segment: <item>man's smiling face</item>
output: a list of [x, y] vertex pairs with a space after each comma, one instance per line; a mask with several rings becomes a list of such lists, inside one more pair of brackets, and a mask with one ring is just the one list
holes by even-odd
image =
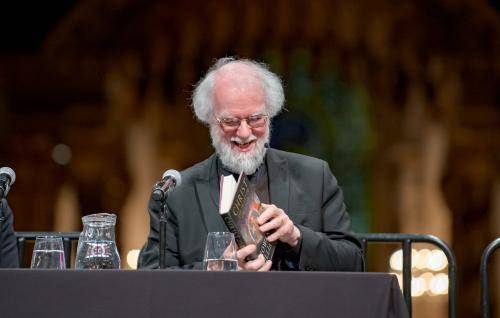
[[[248, 174], [253, 173], [262, 162], [265, 154], [265, 145], [269, 140], [270, 131], [265, 109], [265, 93], [260, 80], [255, 72], [250, 66], [240, 63], [231, 63], [220, 68], [215, 75], [213, 91], [213, 101], [214, 107], [213, 112], [214, 118], [210, 126], [211, 135], [214, 147], [219, 155], [223, 164], [228, 168], [238, 173], [242, 171]], [[239, 118], [239, 125], [233, 123], [238, 123]]]

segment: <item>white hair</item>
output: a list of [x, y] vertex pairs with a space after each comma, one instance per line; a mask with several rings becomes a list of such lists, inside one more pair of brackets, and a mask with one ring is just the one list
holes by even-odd
[[256, 73], [260, 81], [265, 93], [265, 105], [267, 113], [270, 119], [280, 112], [284, 103], [284, 95], [282, 83], [279, 77], [270, 71], [267, 65], [262, 63], [247, 59], [238, 59], [231, 57], [226, 57], [220, 59], [210, 68], [205, 76], [196, 85], [192, 97], [192, 106], [198, 120], [205, 123], [209, 124], [214, 107], [213, 102], [213, 89], [216, 72], [225, 65], [232, 63], [241, 63], [251, 67]]

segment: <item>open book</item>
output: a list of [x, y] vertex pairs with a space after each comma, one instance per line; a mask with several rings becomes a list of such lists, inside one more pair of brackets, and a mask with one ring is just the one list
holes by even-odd
[[262, 253], [266, 260], [272, 259], [275, 247], [275, 244], [270, 243], [266, 238], [264, 234], [260, 232], [257, 219], [262, 211], [260, 201], [253, 187], [244, 173], [241, 173], [237, 182], [232, 175], [221, 177], [220, 186], [220, 194], [219, 211], [230, 232], [234, 234], [236, 243], [240, 249], [250, 244], [255, 244], [258, 250], [247, 258], [251, 260], [257, 258], [258, 254]]

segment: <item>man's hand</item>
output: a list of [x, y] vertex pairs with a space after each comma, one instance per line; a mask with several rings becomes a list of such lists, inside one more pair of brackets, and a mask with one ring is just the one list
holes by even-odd
[[300, 231], [293, 223], [286, 213], [281, 209], [272, 204], [262, 204], [264, 210], [258, 218], [257, 221], [261, 225], [259, 229], [263, 233], [271, 232], [271, 234], [266, 239], [271, 242], [278, 240], [291, 246], [294, 247], [298, 244], [301, 235]]
[[266, 261], [263, 255], [259, 254], [257, 258], [254, 260], [246, 262], [245, 259], [247, 256], [256, 251], [256, 247], [253, 243], [237, 251], [238, 265], [238, 270], [253, 271], [269, 271], [272, 265], [272, 261], [270, 260]]

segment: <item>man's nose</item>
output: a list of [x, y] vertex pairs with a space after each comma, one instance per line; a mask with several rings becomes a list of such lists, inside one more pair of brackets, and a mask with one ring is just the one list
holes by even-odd
[[248, 138], [252, 134], [252, 130], [251, 128], [246, 121], [247, 120], [242, 120], [239, 127], [238, 126], [237, 135], [238, 137], [244, 139]]

